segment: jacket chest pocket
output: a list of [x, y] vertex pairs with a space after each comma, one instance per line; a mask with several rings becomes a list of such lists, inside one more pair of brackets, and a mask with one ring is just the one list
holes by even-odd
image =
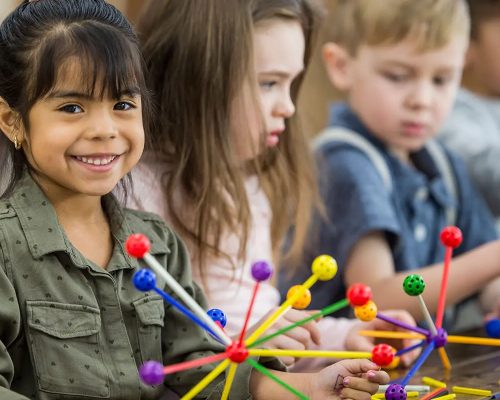
[[141, 357], [143, 363], [149, 360], [162, 362], [162, 348], [161, 344], [162, 330], [164, 326], [164, 318], [165, 312], [163, 299], [159, 296], [149, 296], [137, 300], [132, 303], [137, 316], [137, 333]]
[[110, 397], [109, 378], [103, 360], [103, 356], [98, 337], [101, 324], [99, 309], [82, 305], [57, 303], [42, 301], [27, 301], [27, 308], [28, 336], [35, 370], [40, 390], [52, 393], [89, 397], [106, 398]]

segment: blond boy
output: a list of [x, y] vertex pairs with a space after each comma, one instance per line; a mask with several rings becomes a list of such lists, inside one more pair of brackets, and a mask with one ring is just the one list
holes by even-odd
[[449, 210], [455, 215], [454, 223], [463, 230], [464, 241], [456, 251], [449, 279], [448, 303], [456, 304], [479, 291], [491, 280], [500, 275], [500, 243], [495, 241], [496, 237], [491, 215], [470, 183], [462, 163], [452, 154], [441, 147], [437, 148], [446, 160], [457, 193], [452, 193], [430, 151], [430, 146], [437, 147], [432, 140], [450, 111], [459, 84], [469, 37], [469, 21], [466, 3], [461, 0], [339, 0], [334, 12], [329, 39], [323, 49], [325, 65], [331, 82], [347, 95], [347, 103], [332, 107], [330, 127], [338, 128], [349, 135], [359, 137], [378, 153], [387, 170], [392, 189], [388, 188], [383, 176], [364, 150], [341, 140], [322, 141], [318, 150], [320, 161], [321, 185], [330, 223], [322, 220], [316, 225], [307, 254], [307, 258], [327, 252], [338, 259], [342, 279], [324, 284], [313, 291], [313, 306], [321, 307], [343, 297], [347, 286], [356, 282], [364, 282], [372, 287], [374, 298], [380, 308], [397, 307], [407, 309], [417, 318], [422, 317], [417, 300], [404, 294], [401, 283], [407, 274], [418, 272], [427, 284], [424, 296], [432, 313], [437, 307], [444, 249], [439, 242], [440, 231], [448, 222]]

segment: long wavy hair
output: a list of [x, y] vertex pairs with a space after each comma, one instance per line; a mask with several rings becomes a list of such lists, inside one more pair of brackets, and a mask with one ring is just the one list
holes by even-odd
[[[256, 82], [253, 66], [253, 29], [260, 23], [275, 18], [298, 21], [302, 27], [306, 43], [305, 65], [308, 64], [321, 13], [319, 8], [309, 0], [247, 0], [217, 1], [195, 0], [165, 0], [150, 3], [137, 25], [149, 74], [149, 85], [156, 92], [156, 105], [159, 117], [151, 128], [153, 144], [149, 151], [168, 167], [161, 181], [172, 224], [185, 239], [193, 243], [202, 279], [206, 274], [205, 267], [207, 256], [226, 257], [221, 248], [221, 240], [227, 232], [234, 232], [241, 238], [238, 254], [243, 259], [247, 245], [251, 219], [245, 184], [248, 174], [257, 174], [269, 200], [272, 213], [272, 244], [276, 262], [285, 233], [294, 225], [294, 237], [288, 253], [291, 257], [299, 257], [307, 231], [314, 205], [319, 203], [314, 172], [307, 139], [298, 127], [297, 118], [293, 117], [286, 122], [286, 129], [276, 148], [266, 150], [243, 168], [231, 145], [231, 116], [234, 104], [246, 84]], [[296, 101], [302, 80], [300, 75], [292, 86], [292, 100]], [[258, 105], [256, 83], [250, 90], [253, 104]], [[177, 201], [181, 192], [182, 202]]]

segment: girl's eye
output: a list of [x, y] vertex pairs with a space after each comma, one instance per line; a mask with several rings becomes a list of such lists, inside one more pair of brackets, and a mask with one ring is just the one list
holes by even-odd
[[269, 90], [273, 88], [279, 82], [275, 81], [263, 81], [259, 83], [259, 85], [260, 87], [265, 90]]
[[119, 103], [115, 104], [114, 109], [120, 111], [127, 111], [131, 109], [136, 108], [134, 105], [128, 102], [122, 101], [124, 102], [117, 102]]
[[70, 105], [66, 105], [60, 108], [59, 107], [59, 111], [65, 112], [67, 113], [74, 114], [83, 112], [83, 110], [79, 105], [73, 104], [68, 104]]

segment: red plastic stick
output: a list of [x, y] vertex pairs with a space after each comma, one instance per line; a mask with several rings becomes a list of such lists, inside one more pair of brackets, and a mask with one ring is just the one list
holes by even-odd
[[247, 328], [249, 319], [252, 312], [253, 307], [255, 300], [257, 292], [260, 286], [260, 282], [257, 281], [255, 284], [251, 300], [246, 314], [244, 324], [240, 334], [239, 341], [239, 343], [243, 343], [244, 337], [246, 333]]
[[224, 359], [228, 357], [227, 351], [223, 353], [220, 353], [202, 358], [188, 361], [167, 366], [164, 367], [163, 371], [165, 375], [174, 373], [178, 372], [197, 367]]
[[452, 226], [450, 226], [443, 229], [440, 236], [441, 241], [446, 248], [442, 279], [437, 311], [436, 316], [436, 328], [441, 329], [444, 315], [445, 304], [449, 270], [453, 249], [459, 246], [462, 241], [462, 234], [459, 228]]

